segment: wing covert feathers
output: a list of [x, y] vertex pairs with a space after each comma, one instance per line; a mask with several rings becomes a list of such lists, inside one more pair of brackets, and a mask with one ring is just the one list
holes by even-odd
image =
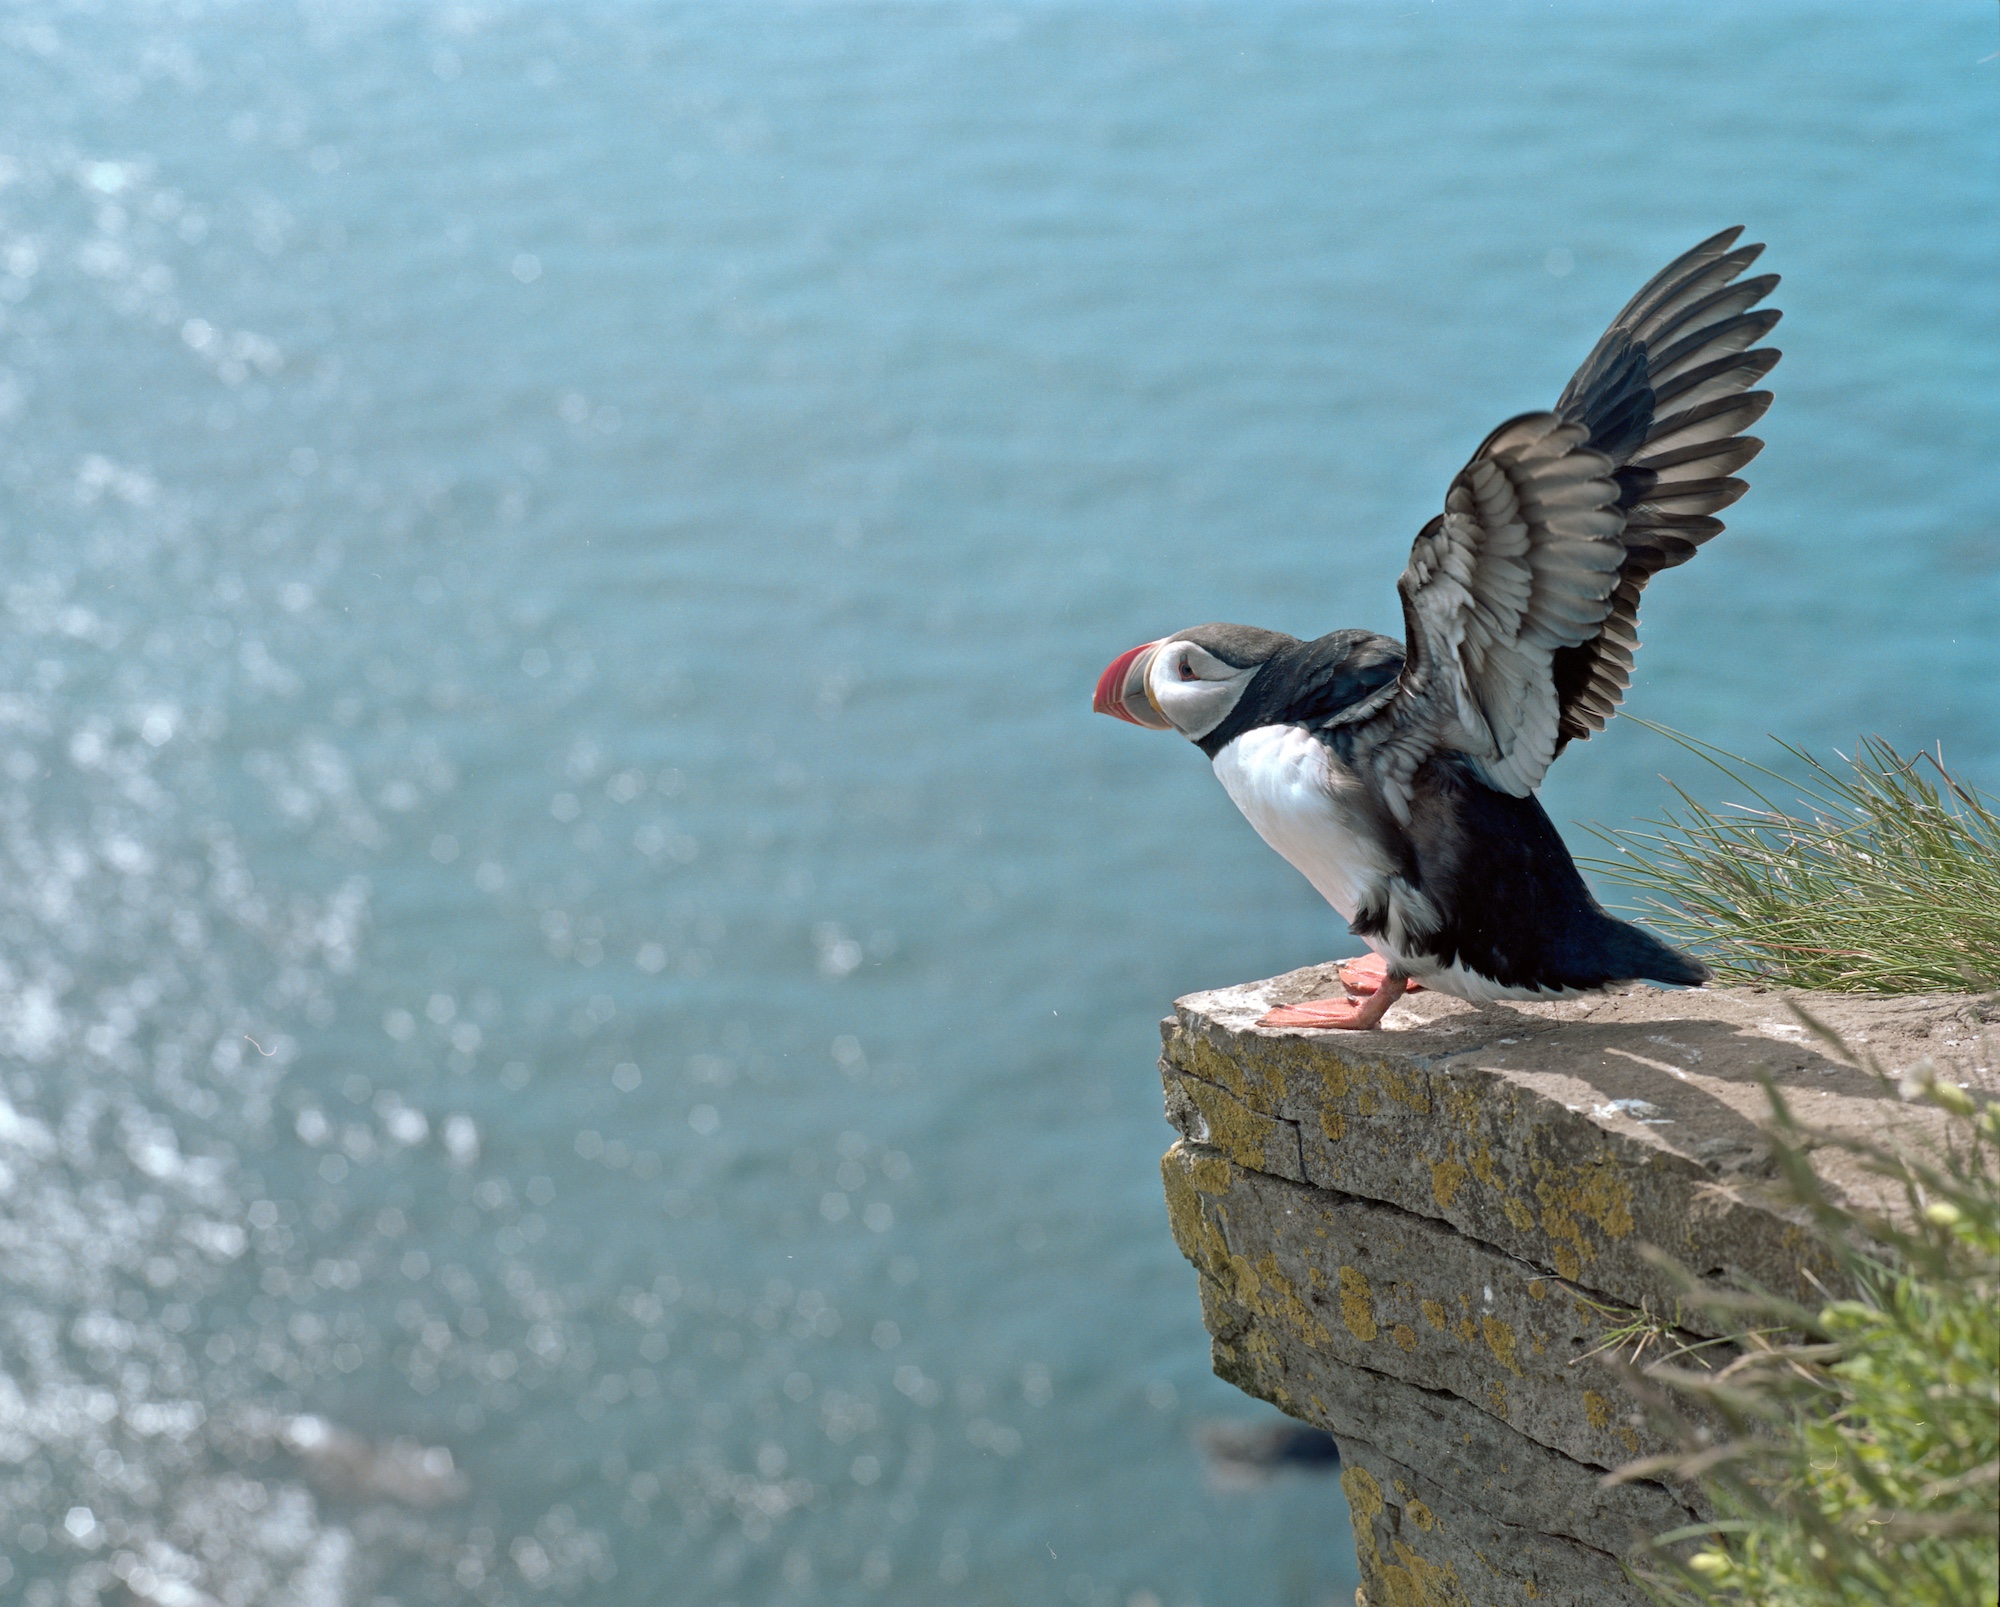
[[1764, 444], [1746, 432], [1771, 404], [1771, 393], [1751, 388], [1778, 362], [1779, 352], [1755, 346], [1781, 315], [1756, 306], [1779, 282], [1775, 274], [1741, 278], [1764, 247], [1736, 245], [1740, 227], [1707, 239], [1660, 271], [1622, 310], [1573, 377], [1553, 411], [1523, 415], [1496, 429], [1452, 483], [1443, 513], [1420, 532], [1400, 584], [1407, 629], [1407, 656], [1396, 697], [1368, 722], [1391, 809], [1407, 811], [1410, 779], [1430, 753], [1454, 748], [1472, 759], [1490, 786], [1517, 797], [1531, 793], [1564, 745], [1605, 727], [1629, 685], [1640, 595], [1653, 574], [1684, 562], [1724, 527], [1716, 516], [1748, 488], [1736, 474]]
[[1518, 417], [1494, 432], [1449, 488], [1445, 512], [1420, 534], [1400, 583], [1407, 631], [1406, 658], [1394, 713], [1404, 717], [1385, 754], [1392, 799], [1406, 796], [1409, 779], [1428, 754], [1446, 747], [1466, 752], [1493, 786], [1518, 797], [1529, 794], [1553, 757], [1559, 737], [1559, 709], [1552, 690], [1551, 655], [1596, 637], [1604, 623], [1625, 551], [1618, 539], [1623, 522], [1611, 460], [1586, 446], [1587, 427], [1551, 412]]

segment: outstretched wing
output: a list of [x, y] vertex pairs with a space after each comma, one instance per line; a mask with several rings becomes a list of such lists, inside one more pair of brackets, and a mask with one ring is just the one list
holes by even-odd
[[1777, 274], [1738, 278], [1765, 249], [1761, 243], [1736, 248], [1741, 226], [1714, 235], [1663, 269], [1621, 312], [1567, 386], [1556, 410], [1589, 428], [1588, 444], [1614, 463], [1626, 553], [1603, 627], [1594, 638], [1556, 653], [1553, 666], [1561, 711], [1558, 748], [1606, 727], [1630, 682], [1640, 593], [1655, 573], [1682, 563], [1725, 526], [1715, 515], [1747, 491], [1747, 483], [1734, 475], [1763, 449], [1763, 441], [1743, 433], [1769, 409], [1771, 392], [1749, 389], [1777, 364], [1780, 351], [1753, 347], [1781, 320], [1778, 309], [1753, 310], [1780, 282]]
[[1450, 486], [1444, 513], [1421, 531], [1399, 585], [1406, 620], [1406, 661], [1394, 695], [1355, 713], [1392, 810], [1406, 813], [1411, 776], [1430, 754], [1453, 749], [1470, 757], [1490, 786], [1518, 797], [1531, 793], [1566, 742], [1604, 728], [1629, 684], [1639, 593], [1654, 573], [1682, 562], [1723, 526], [1713, 515], [1747, 488], [1730, 474], [1761, 451], [1762, 442], [1741, 434], [1769, 406], [1771, 395], [1746, 389], [1778, 360], [1776, 351], [1748, 349], [1778, 320], [1777, 312], [1750, 310], [1777, 283], [1775, 275], [1735, 282], [1763, 247], [1732, 249], [1740, 228], [1705, 241], [1657, 275], [1614, 321], [1552, 411], [1522, 415], [1491, 434]]
[[1406, 627], [1405, 660], [1395, 694], [1370, 723], [1378, 777], [1393, 810], [1405, 813], [1411, 776], [1430, 754], [1449, 749], [1471, 757], [1489, 785], [1518, 797], [1531, 793], [1557, 751], [1561, 711], [1552, 668], [1555, 653], [1588, 642], [1604, 625], [1625, 551], [1618, 538], [1624, 523], [1612, 461], [1586, 446], [1587, 427], [1551, 412], [1514, 418], [1492, 434], [1451, 485], [1444, 514], [1424, 527], [1399, 582]]

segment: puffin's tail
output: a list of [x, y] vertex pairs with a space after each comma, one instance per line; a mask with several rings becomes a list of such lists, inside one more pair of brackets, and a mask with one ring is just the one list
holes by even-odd
[[1696, 958], [1672, 947], [1639, 926], [1615, 918], [1600, 908], [1596, 912], [1604, 923], [1591, 942], [1593, 968], [1602, 968], [1607, 983], [1640, 980], [1680, 986], [1699, 986], [1711, 981], [1712, 972]]

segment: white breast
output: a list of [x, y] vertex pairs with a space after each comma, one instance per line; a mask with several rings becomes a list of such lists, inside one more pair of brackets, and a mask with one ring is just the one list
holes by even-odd
[[1250, 731], [1230, 742], [1213, 760], [1213, 769], [1230, 797], [1265, 842], [1302, 873], [1345, 919], [1351, 920], [1369, 892], [1380, 887], [1391, 868], [1347, 800], [1359, 783], [1339, 771], [1327, 749], [1307, 731], [1297, 726], [1269, 726]]

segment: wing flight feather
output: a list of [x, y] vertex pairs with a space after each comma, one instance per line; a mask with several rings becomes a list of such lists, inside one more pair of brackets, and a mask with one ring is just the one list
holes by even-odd
[[1656, 274], [1613, 321], [1550, 412], [1521, 415], [1496, 429], [1451, 484], [1443, 513], [1420, 532], [1400, 583], [1407, 633], [1405, 664], [1393, 697], [1354, 711], [1357, 736], [1370, 748], [1391, 809], [1406, 817], [1414, 772], [1433, 752], [1464, 752], [1494, 788], [1520, 797], [1531, 793], [1566, 743], [1605, 728], [1629, 684], [1640, 594], [1654, 573], [1684, 562], [1724, 527], [1715, 516], [1748, 488], [1736, 474], [1764, 444], [1745, 433], [1769, 408], [1771, 393], [1750, 388], [1778, 362], [1779, 352], [1755, 346], [1781, 315], [1756, 306], [1779, 283], [1776, 274], [1740, 278], [1764, 248], [1737, 245], [1735, 227], [1706, 240]]

